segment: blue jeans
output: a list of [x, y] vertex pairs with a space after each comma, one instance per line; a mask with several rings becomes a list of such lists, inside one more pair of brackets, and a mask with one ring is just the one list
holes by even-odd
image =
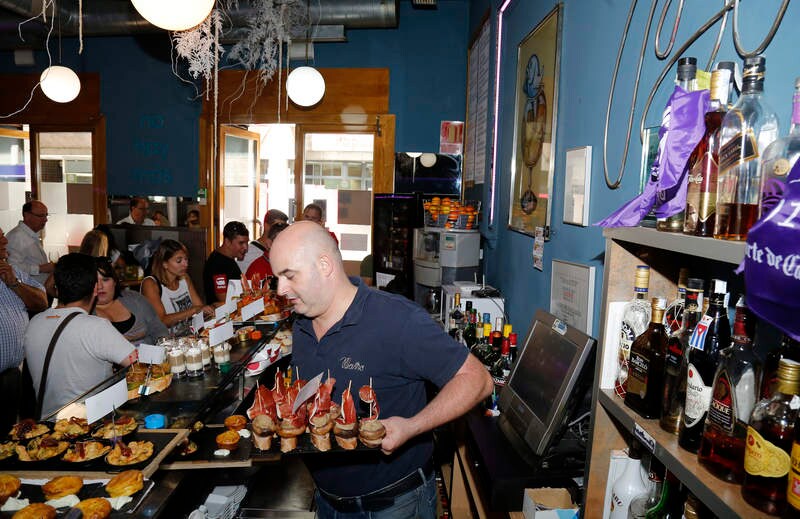
[[315, 490], [315, 500], [317, 508], [316, 519], [436, 519], [437, 492], [435, 479], [432, 475], [420, 486], [396, 497], [393, 505], [379, 511], [366, 511], [347, 513], [337, 511], [321, 496], [319, 492]]

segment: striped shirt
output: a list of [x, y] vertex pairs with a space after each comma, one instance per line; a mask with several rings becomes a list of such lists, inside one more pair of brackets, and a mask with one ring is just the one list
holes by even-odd
[[[11, 368], [20, 366], [24, 356], [23, 339], [25, 331], [29, 321], [27, 309], [21, 298], [10, 288], [4, 283], [0, 282], [0, 373]], [[12, 265], [13, 271], [22, 283], [40, 289], [44, 292], [44, 287], [29, 275]]]

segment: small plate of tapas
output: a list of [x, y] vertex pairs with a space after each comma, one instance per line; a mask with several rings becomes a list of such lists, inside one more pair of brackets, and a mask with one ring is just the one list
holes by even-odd
[[107, 419], [92, 433], [92, 437], [99, 439], [108, 439], [121, 438], [129, 435], [135, 432], [139, 426], [133, 417], [124, 415], [117, 418], [115, 420]]
[[109, 444], [94, 440], [79, 441], [72, 444], [67, 450], [62, 459], [67, 462], [72, 463], [86, 463], [100, 458], [110, 452], [112, 448]]
[[88, 434], [90, 430], [90, 426], [85, 418], [76, 417], [72, 417], [68, 419], [60, 419], [56, 421], [54, 428], [54, 432], [53, 436], [60, 439], [71, 440]]
[[14, 425], [8, 435], [10, 439], [19, 441], [28, 440], [50, 433], [50, 427], [45, 423], [40, 423], [30, 419], [25, 419]]
[[152, 442], [148, 441], [130, 441], [127, 444], [121, 441], [117, 441], [113, 448], [105, 457], [106, 461], [109, 465], [121, 467], [122, 466], [129, 466], [141, 463], [146, 461], [152, 457], [154, 453], [154, 446]]
[[18, 459], [23, 462], [35, 462], [48, 460], [60, 455], [66, 451], [69, 446], [69, 442], [55, 438], [51, 435], [46, 435], [32, 439], [24, 447], [18, 444], [16, 448]]

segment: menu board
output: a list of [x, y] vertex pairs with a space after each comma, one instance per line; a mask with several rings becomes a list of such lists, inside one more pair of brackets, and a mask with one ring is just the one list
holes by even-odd
[[489, 121], [490, 63], [491, 40], [491, 25], [487, 17], [470, 49], [468, 60], [467, 107], [466, 129], [463, 170], [465, 185], [483, 184], [485, 179], [487, 156], [487, 132]]

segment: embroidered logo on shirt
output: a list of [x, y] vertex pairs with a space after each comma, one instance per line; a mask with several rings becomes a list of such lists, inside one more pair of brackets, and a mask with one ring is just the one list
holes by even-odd
[[214, 287], [215, 285], [215, 290], [220, 291], [224, 291], [227, 286], [227, 276], [223, 274], [217, 274], [213, 276]]
[[353, 360], [349, 357], [343, 357], [339, 360], [341, 360], [341, 368], [345, 370], [364, 371], [365, 365], [359, 362]]

